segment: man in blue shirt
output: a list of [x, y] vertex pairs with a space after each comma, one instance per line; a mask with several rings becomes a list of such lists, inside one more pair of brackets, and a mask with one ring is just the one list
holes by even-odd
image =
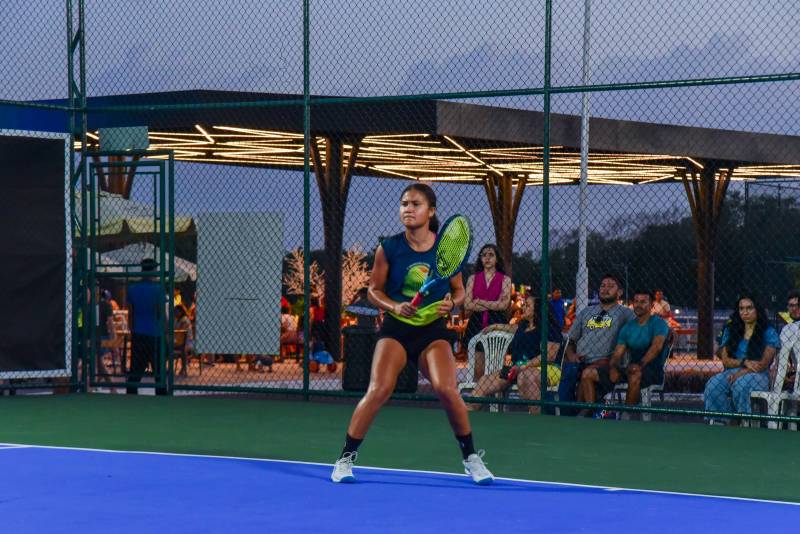
[[[618, 383], [627, 381], [628, 385], [625, 404], [630, 405], [639, 404], [641, 388], [662, 383], [664, 363], [668, 350], [666, 340], [669, 334], [668, 324], [660, 317], [652, 314], [653, 297], [650, 292], [641, 290], [634, 293], [633, 308], [636, 319], [625, 324], [620, 330], [615, 349], [608, 367], [597, 369], [593, 377], [593, 382], [598, 385], [600, 399]], [[623, 359], [627, 351], [629, 355], [629, 363], [623, 367]]]
[[[131, 333], [131, 366], [128, 382], [135, 384], [140, 382], [148, 364], [152, 367], [155, 381], [163, 381], [157, 356], [159, 352], [163, 330], [160, 325], [159, 316], [164, 313], [165, 296], [159, 285], [153, 278], [144, 277], [139, 281], [128, 286], [127, 293], [127, 300], [129, 311], [129, 325]], [[154, 272], [158, 267], [154, 260], [148, 258], [141, 261], [141, 268], [143, 272]], [[127, 388], [127, 394], [137, 394], [138, 388], [132, 385]], [[156, 395], [165, 395], [167, 391], [163, 388], [156, 388]]]

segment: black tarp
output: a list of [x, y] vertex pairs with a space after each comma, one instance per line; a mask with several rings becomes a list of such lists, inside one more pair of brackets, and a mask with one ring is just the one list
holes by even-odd
[[0, 135], [0, 373], [66, 369], [66, 341], [65, 330], [67, 282], [66, 269], [67, 239], [65, 213], [65, 140]]

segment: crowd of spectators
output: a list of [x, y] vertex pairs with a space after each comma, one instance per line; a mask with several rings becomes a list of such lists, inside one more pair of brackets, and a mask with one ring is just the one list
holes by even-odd
[[[558, 287], [549, 295], [548, 342], [548, 387], [560, 400], [602, 404], [610, 392], [624, 392], [625, 404], [632, 406], [640, 404], [642, 389], [664, 384], [667, 362], [675, 336], [673, 328], [677, 323], [662, 290], [634, 289], [630, 303], [623, 303], [622, 283], [614, 274], [605, 274], [600, 281], [595, 301], [583, 309], [575, 310], [575, 300], [568, 304]], [[800, 352], [800, 292], [794, 290], [788, 297], [787, 312], [779, 314], [781, 333], [770, 322], [767, 312], [754, 295], [742, 294], [718, 337], [716, 356], [724, 369], [707, 380], [703, 394], [704, 408], [710, 412], [752, 413], [752, 392], [774, 388], [791, 390], [796, 382], [797, 356]], [[508, 390], [516, 384], [522, 399], [540, 400], [541, 332], [540, 308], [524, 287], [516, 293], [504, 273], [502, 260], [496, 247], [490, 244], [481, 248], [474, 275], [468, 279], [465, 312], [469, 322], [463, 343], [468, 343], [473, 336], [499, 330], [514, 334], [503, 367], [490, 373], [484, 373], [484, 350], [478, 343], [474, 352], [475, 388], [471, 395], [478, 397], [491, 396]], [[561, 408], [562, 415], [603, 417], [603, 412], [588, 409], [572, 410]], [[711, 423], [739, 424], [734, 420], [712, 418]], [[782, 351], [779, 365], [773, 365], [781, 346]], [[538, 414], [538, 406], [530, 410]]]

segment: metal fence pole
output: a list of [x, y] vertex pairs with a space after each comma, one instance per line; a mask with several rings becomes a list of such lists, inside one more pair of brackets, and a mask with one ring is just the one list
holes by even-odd
[[543, 112], [544, 116], [543, 149], [542, 220], [541, 237], [542, 241], [540, 278], [541, 282], [541, 321], [541, 325], [537, 325], [540, 330], [541, 370], [540, 377], [541, 381], [540, 396], [543, 401], [548, 389], [548, 364], [547, 360], [548, 350], [549, 310], [548, 292], [549, 280], [549, 181], [550, 147], [551, 65], [552, 47], [552, 0], [545, 1], [544, 93]]
[[303, 249], [304, 253], [303, 274], [304, 285], [303, 322], [303, 385], [304, 399], [309, 401], [309, 356], [311, 327], [310, 322], [310, 263], [311, 259], [310, 230], [310, 110], [310, 27], [309, 23], [310, 15], [309, 9], [310, 0], [303, 0], [303, 117], [304, 139], [303, 226]]

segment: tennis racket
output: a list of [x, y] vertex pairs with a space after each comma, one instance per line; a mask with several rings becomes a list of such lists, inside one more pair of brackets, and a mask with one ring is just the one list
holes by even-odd
[[434, 285], [450, 278], [458, 273], [466, 259], [469, 255], [472, 247], [473, 235], [471, 224], [465, 216], [457, 214], [446, 220], [437, 237], [435, 257], [435, 261], [425, 281], [410, 303], [416, 307], [422, 302], [423, 298]]

